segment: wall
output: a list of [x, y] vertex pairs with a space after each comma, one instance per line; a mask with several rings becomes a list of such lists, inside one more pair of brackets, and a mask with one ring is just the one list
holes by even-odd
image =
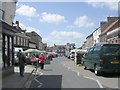
[[101, 28], [98, 28], [93, 34], [93, 44], [101, 42], [100, 41], [100, 37], [99, 36], [101, 33]]
[[16, 8], [16, 2], [13, 0], [10, 0], [14, 2], [2, 2], [2, 9], [5, 13], [4, 14], [4, 20], [7, 24], [12, 25], [13, 20], [14, 20]]

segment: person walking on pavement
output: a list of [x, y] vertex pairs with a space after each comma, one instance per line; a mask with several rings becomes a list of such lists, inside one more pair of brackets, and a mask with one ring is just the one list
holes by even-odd
[[45, 57], [43, 54], [43, 52], [39, 57], [40, 62], [41, 66], [41, 70], [44, 69], [44, 65]]
[[54, 55], [50, 54], [50, 60], [52, 61], [53, 56]]
[[19, 60], [18, 65], [19, 63], [20, 76], [23, 77], [24, 77], [23, 73], [24, 75], [25, 62], [25, 57], [22, 52], [23, 51], [19, 50], [18, 55], [17, 55]]

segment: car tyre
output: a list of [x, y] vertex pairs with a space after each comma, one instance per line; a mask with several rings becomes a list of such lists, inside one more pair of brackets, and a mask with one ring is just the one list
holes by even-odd
[[100, 71], [98, 71], [97, 65], [95, 65], [94, 70], [95, 75], [99, 76], [100, 75], [101, 75]]
[[84, 66], [84, 69], [87, 70], [87, 68], [88, 67]]

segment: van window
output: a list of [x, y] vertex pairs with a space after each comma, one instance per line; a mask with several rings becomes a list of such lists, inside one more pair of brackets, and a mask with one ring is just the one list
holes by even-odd
[[120, 46], [116, 45], [108, 46], [110, 45], [106, 46], [103, 46], [102, 50], [103, 54], [109, 55], [110, 54], [115, 55], [119, 55], [120, 53]]
[[96, 46], [94, 49], [94, 53], [99, 54], [100, 52], [101, 46]]
[[88, 51], [88, 53], [91, 53], [89, 54], [93, 53], [93, 48], [90, 48]]

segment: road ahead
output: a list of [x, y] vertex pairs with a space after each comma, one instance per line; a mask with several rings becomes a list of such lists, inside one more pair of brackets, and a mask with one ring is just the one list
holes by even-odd
[[44, 70], [40, 70], [40, 69], [39, 67], [36, 73], [36, 76], [35, 76], [33, 81], [32, 82], [30, 86], [30, 88], [103, 88], [103, 87], [99, 81], [86, 77], [81, 74], [79, 74], [81, 73], [74, 70], [70, 69], [70, 67], [67, 67], [64, 62], [67, 62], [65, 61], [69, 62], [69, 60], [61, 57], [57, 58], [52, 60], [50, 64], [46, 64], [45, 67], [45, 69]]

